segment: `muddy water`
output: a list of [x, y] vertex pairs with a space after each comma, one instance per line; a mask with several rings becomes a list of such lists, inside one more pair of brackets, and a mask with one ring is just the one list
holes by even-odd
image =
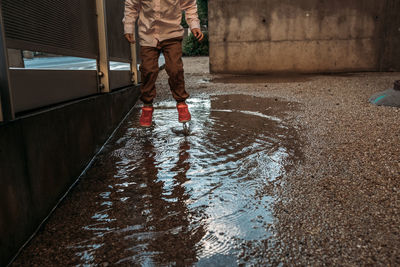
[[241, 95], [192, 98], [189, 102], [193, 119], [190, 125], [190, 134], [186, 136], [181, 125], [177, 121], [175, 103], [166, 101], [156, 106], [154, 126], [148, 129], [138, 128], [138, 112], [134, 112], [106, 148], [69, 198], [57, 211], [44, 230], [15, 264], [44, 264], [48, 263], [86, 265], [102, 264], [106, 266], [116, 264], [146, 266], [233, 266], [243, 263], [261, 263], [265, 261], [265, 252], [274, 242], [271, 228], [274, 222], [271, 210], [274, 200], [274, 188], [280, 185], [280, 179], [298, 158], [298, 146], [295, 130], [288, 126], [285, 114], [295, 107], [290, 103]]

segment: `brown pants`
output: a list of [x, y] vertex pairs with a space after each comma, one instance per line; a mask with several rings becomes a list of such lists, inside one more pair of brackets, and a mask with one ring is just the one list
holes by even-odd
[[157, 47], [142, 46], [140, 53], [142, 61], [140, 67], [142, 83], [141, 90], [141, 100], [146, 104], [151, 104], [156, 96], [156, 92], [155, 83], [159, 72], [158, 61], [161, 52], [163, 52], [165, 59], [165, 67], [169, 78], [168, 82], [174, 98], [177, 102], [185, 101], [189, 96], [185, 89], [184, 74], [182, 58], [182, 38], [173, 38], [158, 43]]

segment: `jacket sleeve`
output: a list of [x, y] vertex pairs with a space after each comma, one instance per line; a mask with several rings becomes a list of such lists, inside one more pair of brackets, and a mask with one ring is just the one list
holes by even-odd
[[187, 23], [189, 26], [191, 30], [197, 28], [201, 29], [200, 28], [200, 21], [198, 17], [197, 7], [196, 0], [180, 0], [181, 9], [184, 11], [185, 11], [185, 16]]
[[140, 0], [125, 0], [125, 8], [123, 21], [124, 25], [124, 33], [134, 33], [135, 31], [135, 23], [138, 17], [140, 10]]

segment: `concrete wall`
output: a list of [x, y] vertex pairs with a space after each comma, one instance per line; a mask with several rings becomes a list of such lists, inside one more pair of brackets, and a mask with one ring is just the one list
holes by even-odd
[[279, 0], [211, 0], [209, 4], [210, 64], [210, 70], [214, 73], [256, 73], [279, 72], [327, 72], [400, 70], [400, 1], [396, 0]]
[[32, 115], [4, 124], [0, 124], [0, 266], [5, 266], [48, 214], [57, 202], [74, 182], [93, 156], [100, 148], [124, 116], [139, 98], [139, 88], [133, 87], [108, 94], [96, 96]]

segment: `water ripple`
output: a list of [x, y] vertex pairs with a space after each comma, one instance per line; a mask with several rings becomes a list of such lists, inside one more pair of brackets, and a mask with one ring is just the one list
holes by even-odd
[[[211, 264], [214, 260], [239, 263], [243, 261], [243, 244], [254, 243], [259, 250], [273, 234], [268, 230], [274, 219], [270, 211], [274, 201], [274, 186], [285, 173], [296, 152], [293, 142], [295, 131], [285, 123], [286, 104], [284, 109], [273, 101], [255, 97], [224, 96], [192, 98], [189, 103], [193, 119], [189, 126], [190, 136], [184, 136], [181, 125], [178, 121], [174, 101], [165, 101], [155, 106], [154, 125], [148, 129], [138, 127], [138, 113], [134, 114], [131, 119], [115, 138], [115, 142], [100, 159], [107, 162], [90, 172], [92, 176], [103, 177], [108, 186], [98, 190], [97, 208], [84, 230], [108, 233], [104, 236], [90, 235], [83, 244], [69, 247], [86, 263], [97, 263], [96, 257], [103, 257], [98, 251], [114, 248], [112, 244], [118, 248], [118, 253], [111, 254], [110, 259], [117, 264], [132, 264], [146, 266], [185, 266]], [[251, 253], [251, 246], [247, 246], [247, 254]]]

